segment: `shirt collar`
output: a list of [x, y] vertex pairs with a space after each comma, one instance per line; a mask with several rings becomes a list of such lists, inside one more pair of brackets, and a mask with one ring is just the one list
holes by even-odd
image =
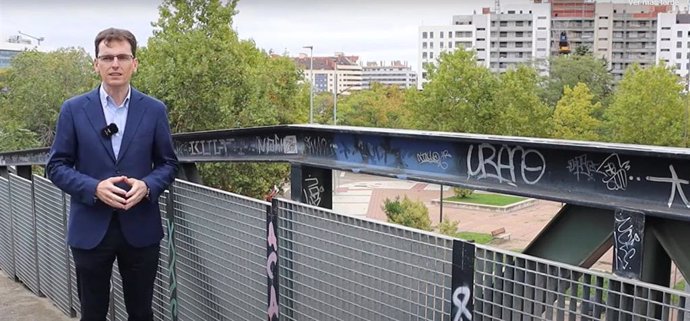
[[[100, 98], [102, 105], [103, 108], [106, 108], [108, 100], [109, 97], [112, 102], [114, 106], [116, 104], [115, 103], [105, 90], [103, 84], [104, 83], [102, 83], [99, 88], [99, 92]], [[124, 107], [128, 107], [128, 103], [130, 99], [131, 95], [131, 85], [128, 85], [128, 91], [124, 101], [123, 104]]]

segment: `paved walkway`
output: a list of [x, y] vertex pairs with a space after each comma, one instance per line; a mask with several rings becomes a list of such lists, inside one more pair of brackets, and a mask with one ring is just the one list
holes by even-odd
[[0, 270], [0, 321], [72, 321], [77, 320], [68, 317], [56, 308], [48, 298], [40, 298], [27, 289], [22, 283], [16, 282], [9, 278], [4, 272]]

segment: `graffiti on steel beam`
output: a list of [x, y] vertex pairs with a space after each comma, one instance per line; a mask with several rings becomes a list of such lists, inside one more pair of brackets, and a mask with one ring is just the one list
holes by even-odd
[[447, 169], [449, 165], [448, 160], [453, 158], [448, 150], [444, 150], [440, 152], [436, 151], [430, 151], [420, 152], [416, 154], [418, 164], [431, 164], [436, 166], [442, 169]]
[[575, 175], [580, 182], [580, 176], [586, 177], [588, 181], [595, 181], [595, 173], [597, 172], [597, 168], [598, 164], [593, 161], [588, 159], [588, 154], [582, 154], [584, 155], [577, 156], [572, 159], [568, 160], [567, 168], [571, 174]]
[[322, 199], [321, 194], [325, 192], [325, 187], [321, 185], [317, 177], [312, 177], [310, 174], [309, 177], [305, 178], [303, 185], [304, 186], [303, 190], [304, 200], [307, 204], [315, 206], [320, 206]]
[[306, 154], [312, 156], [329, 157], [335, 155], [334, 149], [336, 146], [328, 139], [324, 137], [317, 136], [313, 137], [307, 135], [304, 139], [304, 146]]
[[637, 252], [635, 245], [641, 241], [640, 236], [634, 228], [631, 216], [626, 216], [623, 212], [619, 211], [615, 213], [615, 223], [616, 227], [615, 232], [615, 240], [617, 253], [616, 258], [617, 270], [625, 270], [629, 268], [631, 261], [635, 261]]
[[[530, 185], [538, 183], [546, 171], [546, 159], [540, 151], [533, 149], [526, 149], [520, 146], [511, 147], [507, 145], [502, 145], [499, 147], [485, 143], [477, 145], [470, 145], [468, 150], [467, 159], [467, 175], [468, 179], [473, 178], [479, 180], [490, 178], [496, 179], [500, 183], [504, 183], [514, 187], [520, 182]], [[519, 156], [519, 161], [516, 165], [515, 158]], [[515, 176], [517, 171], [520, 175], [519, 177]]]
[[297, 141], [296, 136], [292, 135], [281, 137], [276, 134], [271, 136], [256, 136], [257, 141], [256, 148], [259, 154], [297, 154]]
[[683, 190], [683, 185], [688, 185], [690, 182], [689, 180], [679, 178], [673, 165], [669, 165], [670, 177], [659, 177], [647, 176], [646, 179], [647, 181], [663, 183], [668, 183], [671, 185], [670, 192], [667, 204], [669, 208], [672, 206], [675, 201], [676, 194], [679, 195], [683, 203], [686, 208], [690, 208], [690, 202], [688, 202], [688, 199]]

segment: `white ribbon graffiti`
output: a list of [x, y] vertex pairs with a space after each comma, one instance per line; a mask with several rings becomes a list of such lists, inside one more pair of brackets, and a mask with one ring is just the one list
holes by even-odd
[[[497, 152], [495, 147], [486, 143], [482, 143], [476, 149], [476, 157], [473, 158], [475, 146], [471, 144], [468, 150], [467, 165], [468, 178], [484, 179], [485, 178], [493, 178], [498, 179], [499, 183], [506, 183], [511, 186], [516, 186], [516, 167], [514, 163], [514, 157], [517, 152], [521, 152], [521, 161], [518, 167], [523, 182], [529, 185], [537, 184], [545, 172], [546, 168], [546, 162], [544, 156], [538, 151], [534, 149], [525, 149], [521, 146], [511, 147], [503, 144]], [[476, 167], [473, 169], [472, 163], [473, 159], [477, 160]], [[510, 177], [504, 177], [506, 170]]]
[[448, 168], [448, 164], [445, 160], [452, 157], [448, 150], [444, 150], [441, 152], [435, 152], [429, 151], [427, 152], [417, 153], [417, 160], [419, 164], [423, 164], [427, 163], [436, 165], [444, 170]]
[[472, 320], [472, 315], [467, 307], [467, 305], [469, 302], [471, 294], [470, 290], [468, 286], [460, 286], [455, 289], [452, 296], [452, 301], [455, 308], [455, 313], [452, 321], [457, 321], [464, 320], [468, 321]]
[[670, 195], [668, 201], [668, 207], [670, 208], [674, 202], [676, 193], [677, 192], [680, 196], [684, 204], [688, 208], [690, 208], [690, 203], [687, 198], [683, 190], [682, 185], [687, 185], [690, 183], [689, 180], [679, 179], [673, 166], [674, 165], [669, 165], [669, 169], [671, 173], [671, 177], [657, 177], [647, 176], [645, 180], [653, 182], [658, 182], [671, 183], [671, 190]]
[[324, 186], [319, 186], [319, 181], [316, 177], [311, 177], [304, 180], [305, 185], [308, 184], [307, 188], [303, 188], [303, 192], [306, 203], [315, 206], [319, 206], [321, 202], [321, 195], [325, 190]]
[[257, 137], [257, 150], [259, 154], [279, 153], [292, 154], [297, 154], [297, 143], [296, 136], [292, 135], [286, 136], [282, 138], [277, 135], [273, 135], [273, 137]]
[[617, 253], [616, 256], [617, 270], [625, 270], [629, 268], [630, 263], [634, 258], [637, 252], [635, 245], [641, 241], [640, 237], [634, 229], [630, 216], [624, 217], [623, 213], [617, 213], [615, 218], [617, 227], [615, 231], [615, 237]]
[[619, 157], [616, 153], [612, 154], [603, 161], [596, 170], [599, 173], [603, 174], [604, 178], [601, 180], [605, 183], [608, 190], [626, 190], [628, 181], [627, 171], [630, 170], [630, 161], [621, 162]]

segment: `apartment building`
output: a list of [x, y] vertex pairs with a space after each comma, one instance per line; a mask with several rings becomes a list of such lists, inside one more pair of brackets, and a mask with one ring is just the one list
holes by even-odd
[[400, 61], [393, 61], [386, 65], [384, 62], [367, 62], [362, 68], [362, 89], [369, 89], [375, 83], [379, 83], [385, 85], [393, 85], [402, 88], [411, 88], [417, 86], [417, 74], [406, 62], [404, 63]]
[[656, 53], [657, 61], [662, 61], [675, 68], [675, 72], [687, 83], [689, 78], [690, 62], [690, 14], [686, 13], [661, 13], [658, 15], [657, 34], [657, 44]]
[[537, 1], [527, 2], [523, 5], [515, 5], [503, 7], [500, 12], [495, 12], [488, 8], [484, 8], [480, 14], [476, 13], [469, 15], [454, 15], [450, 26], [423, 26], [419, 28], [418, 69], [422, 73], [417, 85], [420, 90], [427, 79], [425, 66], [430, 63], [436, 63], [441, 52], [455, 50], [459, 48], [476, 51], [477, 62], [496, 72], [504, 72], [513, 66], [523, 63], [534, 63], [543, 73], [547, 71], [546, 61], [550, 55], [549, 51], [551, 38], [550, 29], [550, 4]]
[[597, 28], [595, 34], [596, 39], [593, 52], [608, 61], [611, 72], [616, 79], [620, 79], [629, 65], [637, 63], [643, 66], [649, 66], [657, 63], [657, 39], [658, 15], [672, 11], [672, 7], [665, 5], [638, 5], [614, 3], [597, 3], [595, 16]]
[[11, 36], [5, 41], [0, 42], [0, 68], [9, 68], [12, 58], [21, 52], [28, 50], [34, 49], [38, 49], [37, 45], [33, 45], [31, 41], [20, 36]]
[[551, 55], [559, 55], [559, 42], [561, 33], [565, 32], [568, 38], [570, 48], [573, 49], [583, 46], [589, 48], [594, 48], [595, 36], [595, 30], [600, 27], [607, 28], [609, 26], [598, 26], [595, 17], [595, 4], [593, 0], [551, 0]]
[[[335, 56], [325, 57], [313, 57], [313, 59], [305, 54], [301, 54], [297, 57], [293, 59], [296, 65], [304, 72], [305, 80], [306, 81], [314, 84], [314, 92], [333, 92], [337, 86], [337, 93], [346, 95], [353, 91], [362, 89], [363, 74], [362, 67], [358, 64], [359, 56], [347, 56], [342, 53], [336, 53]], [[313, 64], [313, 69], [309, 67]]]

